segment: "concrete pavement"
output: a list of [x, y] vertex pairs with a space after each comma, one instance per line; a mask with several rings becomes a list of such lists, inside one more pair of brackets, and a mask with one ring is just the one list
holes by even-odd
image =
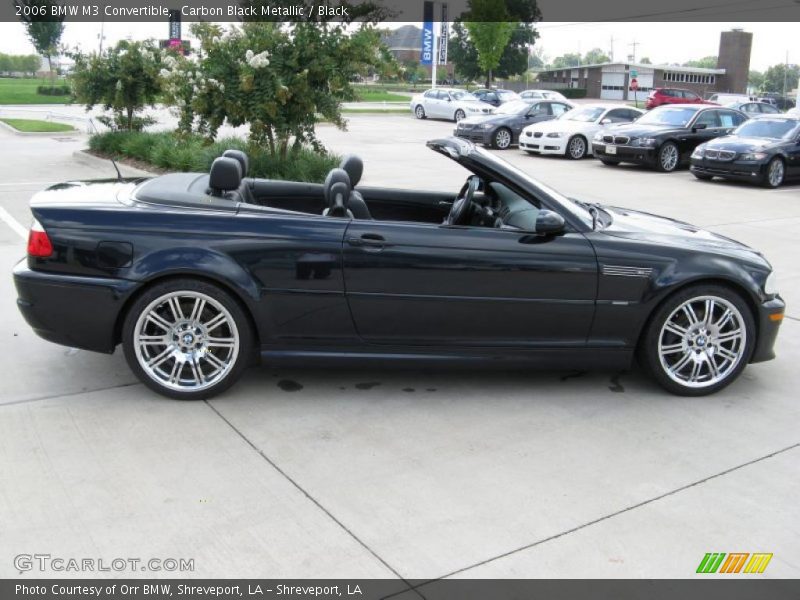
[[[746, 186], [696, 181], [687, 171], [663, 175], [633, 167], [607, 168], [597, 161], [530, 157], [514, 150], [499, 154], [569, 196], [652, 211], [699, 224], [756, 246], [775, 264], [789, 306], [774, 361], [749, 367], [739, 381], [716, 396], [696, 399], [670, 397], [639, 373], [474, 373], [253, 368], [233, 390], [210, 402], [182, 403], [161, 398], [135, 382], [119, 352], [108, 357], [67, 349], [36, 339], [18, 313], [10, 277], [0, 278], [0, 331], [6, 351], [0, 369], [0, 576], [82, 576], [78, 573], [17, 573], [13, 555], [40, 552], [69, 557], [195, 558], [193, 577], [671, 577], [690, 578], [706, 552], [774, 552], [766, 577], [800, 577], [800, 524], [796, 518], [800, 456], [800, 406], [796, 399], [800, 347], [800, 269], [795, 258], [800, 230], [800, 185], [770, 191]], [[320, 126], [319, 136], [335, 153], [356, 152], [365, 159], [364, 184], [459, 190], [467, 172], [424, 147], [424, 140], [450, 134], [453, 124], [401, 116], [350, 116], [348, 132]], [[0, 206], [15, 222], [28, 226], [28, 196], [51, 181], [113, 175], [114, 171], [76, 162], [71, 153], [85, 145], [85, 135], [21, 138], [0, 133]], [[7, 273], [24, 252], [23, 238], [8, 223], [0, 223], [0, 270]]]

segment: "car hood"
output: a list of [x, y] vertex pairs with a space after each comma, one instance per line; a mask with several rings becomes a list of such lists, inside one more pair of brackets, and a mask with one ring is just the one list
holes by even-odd
[[490, 115], [470, 116], [459, 121], [459, 125], [464, 125], [473, 126], [485, 123], [500, 124], [513, 120], [514, 115], [504, 115], [492, 114]]
[[464, 108], [471, 109], [477, 109], [483, 112], [490, 111], [490, 112], [495, 110], [494, 106], [490, 104], [477, 99], [473, 100], [469, 99], [455, 100], [453, 104]]
[[733, 135], [718, 138], [707, 143], [705, 147], [717, 150], [727, 150], [739, 152], [748, 152], [762, 150], [780, 144], [780, 140], [769, 138], [747, 137], [741, 137]]
[[581, 131], [595, 126], [595, 122], [585, 122], [569, 120], [555, 119], [541, 122], [530, 125], [525, 128], [525, 130], [535, 131], [550, 132], [558, 131], [561, 132], [566, 132]]
[[614, 128], [614, 132], [628, 136], [632, 138], [649, 137], [659, 135], [674, 133], [685, 132], [687, 128], [668, 125], [648, 125], [638, 124], [634, 122], [629, 124], [620, 124]]
[[607, 235], [622, 238], [662, 244], [702, 252], [709, 252], [731, 256], [762, 266], [770, 267], [761, 253], [737, 241], [681, 221], [640, 211], [619, 207], [602, 206], [613, 216], [613, 222], [602, 230]]

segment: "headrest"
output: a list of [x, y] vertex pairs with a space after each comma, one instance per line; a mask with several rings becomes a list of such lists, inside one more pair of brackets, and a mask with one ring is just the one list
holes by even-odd
[[343, 199], [346, 208], [349, 197], [349, 193], [351, 188], [350, 179], [346, 171], [340, 168], [334, 168], [329, 173], [325, 180], [323, 189], [326, 203], [329, 208], [333, 207], [334, 198], [330, 191], [335, 184], [342, 183], [346, 185], [346, 192]]
[[342, 160], [338, 167], [346, 171], [350, 179], [351, 188], [355, 188], [359, 183], [363, 173], [363, 162], [357, 155], [346, 155]]
[[232, 158], [238, 161], [240, 164], [243, 178], [248, 176], [249, 168], [249, 159], [246, 153], [240, 150], [230, 149], [225, 151], [221, 156], [224, 157]]
[[331, 199], [328, 212], [328, 216], [339, 217], [348, 217], [347, 203], [349, 198], [350, 190], [349, 185], [345, 182], [340, 181], [332, 185], [329, 190], [329, 194]]
[[214, 160], [211, 167], [209, 181], [209, 187], [213, 190], [229, 191], [238, 189], [240, 187], [242, 178], [242, 170], [239, 162], [235, 158], [219, 157]]

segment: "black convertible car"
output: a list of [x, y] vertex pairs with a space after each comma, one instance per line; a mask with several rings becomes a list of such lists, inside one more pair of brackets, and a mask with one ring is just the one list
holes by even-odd
[[786, 181], [800, 180], [800, 116], [778, 115], [770, 115], [753, 119], [744, 123], [729, 136], [721, 137], [697, 147], [691, 157], [691, 172], [699, 179], [709, 180], [716, 176], [723, 178], [757, 183], [772, 188], [778, 187]]
[[604, 165], [617, 165], [622, 162], [630, 162], [649, 166], [663, 172], [671, 172], [688, 163], [693, 150], [700, 144], [728, 134], [748, 118], [745, 114], [737, 110], [707, 104], [664, 105], [650, 111], [633, 123], [617, 126], [612, 130], [602, 130], [595, 135], [592, 147], [593, 153]]
[[627, 368], [637, 352], [645, 368], [669, 391], [690, 396], [712, 393], [732, 382], [749, 363], [774, 358], [773, 345], [785, 310], [766, 259], [754, 249], [684, 223], [640, 212], [572, 201], [464, 139], [444, 138], [427, 143], [430, 149], [462, 165], [469, 174], [460, 191], [413, 191], [360, 186], [362, 161], [351, 155], [320, 184], [247, 178], [248, 157], [234, 150], [215, 160], [210, 173], [177, 173], [148, 179], [62, 183], [37, 194], [30, 203], [34, 218], [26, 258], [13, 269], [20, 310], [39, 336], [57, 343], [108, 353], [121, 343], [130, 368], [153, 390], [179, 399], [205, 398], [224, 390], [259, 356], [271, 363], [384, 365], [390, 363], [538, 368]]

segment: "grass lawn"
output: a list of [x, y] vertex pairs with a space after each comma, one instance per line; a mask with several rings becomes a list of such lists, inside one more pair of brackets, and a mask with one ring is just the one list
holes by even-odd
[[[0, 78], [0, 105], [31, 104], [67, 104], [70, 96], [50, 96], [37, 94], [37, 87], [41, 85], [50, 85], [50, 79], [32, 78]], [[57, 85], [65, 83], [63, 79], [55, 79], [52, 84]]]
[[1, 121], [9, 125], [15, 129], [22, 132], [65, 132], [75, 130], [72, 126], [56, 122], [26, 119], [22, 119], [2, 118]]
[[393, 93], [387, 91], [382, 89], [371, 89], [363, 87], [357, 88], [356, 92], [359, 101], [368, 102], [406, 102], [410, 100], [409, 96]]

